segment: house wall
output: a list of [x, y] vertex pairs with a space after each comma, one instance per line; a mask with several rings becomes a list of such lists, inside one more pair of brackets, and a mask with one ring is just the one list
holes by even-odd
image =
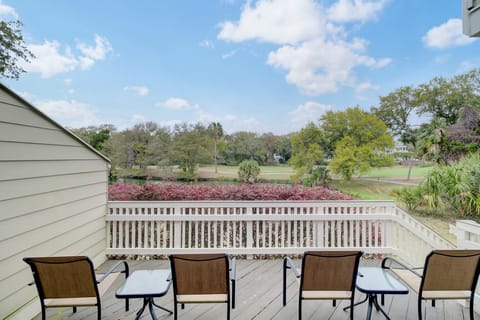
[[107, 199], [108, 173], [108, 161], [63, 128], [39, 112], [8, 89], [0, 85], [0, 292], [0, 320], [9, 316], [18, 319], [28, 319], [41, 310], [35, 286], [27, 286], [33, 279], [29, 267], [21, 259], [28, 256], [87, 255], [98, 265], [105, 260], [105, 218]]

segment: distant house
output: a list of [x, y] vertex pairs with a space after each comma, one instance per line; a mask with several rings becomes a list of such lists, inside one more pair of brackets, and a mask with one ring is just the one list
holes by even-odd
[[39, 301], [36, 297], [36, 287], [26, 285], [33, 280], [30, 269], [21, 259], [27, 256], [87, 255], [98, 265], [106, 260], [105, 251], [106, 246], [105, 221], [107, 202], [109, 160], [72, 133], [51, 119], [4, 85], [0, 84], [0, 271], [0, 320], [8, 317], [14, 319], [30, 319], [40, 311]]
[[462, 0], [463, 4], [463, 9], [462, 7], [463, 15], [463, 33], [470, 37], [480, 37], [480, 0]]

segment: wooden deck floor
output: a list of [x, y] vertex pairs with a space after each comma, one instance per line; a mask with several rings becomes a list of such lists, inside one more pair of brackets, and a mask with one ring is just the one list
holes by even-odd
[[[237, 260], [237, 304], [231, 315], [232, 319], [279, 320], [288, 320], [297, 319], [298, 289], [293, 275], [289, 275], [288, 302], [286, 307], [282, 307], [282, 260]], [[142, 301], [138, 299], [131, 300], [129, 313], [124, 310], [124, 300], [115, 299], [115, 291], [121, 284], [123, 280], [119, 279], [102, 299], [102, 319], [134, 319], [136, 313], [141, 306]], [[332, 307], [331, 301], [309, 301], [304, 303], [303, 319], [348, 319], [349, 313], [342, 310], [348, 302], [338, 302], [336, 307]], [[408, 295], [386, 296], [385, 308], [392, 319], [417, 319], [416, 294], [412, 292]], [[209, 320], [226, 318], [225, 304], [194, 304], [186, 305], [184, 310], [179, 308], [179, 319]], [[463, 307], [460, 303], [453, 301], [438, 301], [434, 309], [429, 302], [424, 309], [425, 319], [468, 319], [468, 309]], [[71, 320], [90, 319], [96, 319], [96, 307], [91, 308], [79, 308], [77, 313], [73, 314], [71, 309], [47, 309], [48, 319], [67, 319]], [[153, 261], [129, 261], [131, 270], [144, 269], [160, 269], [169, 267], [168, 260], [155, 260]], [[166, 296], [155, 300], [159, 304], [173, 310], [173, 287]], [[366, 303], [355, 308], [355, 319], [365, 319], [367, 308]], [[159, 320], [173, 320], [173, 316], [156, 308], [156, 313]], [[371, 260], [362, 260], [362, 265], [378, 265], [379, 261]], [[374, 310], [371, 319], [385, 319], [382, 315]], [[100, 267], [99, 271], [106, 270], [113, 262], [109, 261]], [[147, 309], [141, 319], [151, 319]], [[356, 301], [364, 298], [363, 294], [357, 292]], [[477, 314], [475, 319], [480, 319]]]

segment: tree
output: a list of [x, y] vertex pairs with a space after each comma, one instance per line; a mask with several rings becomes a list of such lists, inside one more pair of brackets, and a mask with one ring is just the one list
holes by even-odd
[[218, 159], [218, 146], [219, 140], [223, 137], [224, 131], [223, 133], [223, 128], [221, 124], [217, 122], [212, 122], [208, 127], [207, 131], [209, 135], [213, 140], [214, 146], [213, 154], [215, 170], [215, 173], [218, 173], [217, 163]]
[[256, 160], [260, 164], [264, 164], [266, 157], [266, 149], [262, 141], [258, 138], [256, 134], [252, 132], [240, 131], [226, 137], [227, 145], [225, 153], [225, 157], [227, 161], [233, 164], [237, 164], [244, 160]]
[[442, 118], [434, 118], [431, 122], [426, 124], [422, 124], [418, 132], [418, 151], [420, 156], [427, 160], [434, 161], [438, 163], [447, 163], [447, 142], [446, 129], [447, 127], [446, 120]]
[[193, 180], [195, 177], [195, 171], [198, 164], [202, 163], [206, 163], [210, 161], [210, 154], [207, 147], [207, 138], [206, 129], [202, 124], [191, 125], [184, 124], [180, 125], [175, 125], [174, 129], [172, 142], [169, 149], [170, 161], [181, 169], [181, 178], [188, 180]]
[[449, 157], [457, 160], [469, 153], [480, 151], [480, 109], [475, 109], [466, 105], [459, 110], [459, 116], [455, 124], [447, 128], [446, 133], [450, 143], [449, 146]]
[[436, 77], [426, 84], [419, 85], [419, 112], [423, 114], [426, 113], [431, 115], [435, 118], [444, 119], [448, 127], [456, 122], [459, 115], [459, 109], [466, 105], [474, 107], [480, 107], [480, 69], [475, 69], [467, 73], [456, 76], [449, 80], [442, 77]]
[[321, 119], [320, 129], [324, 137], [327, 150], [333, 150], [333, 158], [330, 164], [332, 171], [341, 174], [345, 179], [350, 179], [354, 173], [363, 173], [371, 167], [385, 166], [391, 164], [391, 158], [385, 154], [386, 149], [393, 147], [393, 140], [391, 136], [387, 131], [386, 124], [373, 114], [363, 111], [358, 107], [354, 107], [338, 112], [328, 111]]
[[323, 140], [322, 134], [319, 128], [315, 124], [311, 122], [296, 135], [291, 136], [292, 155], [288, 162], [291, 166], [295, 168], [296, 172], [294, 179], [300, 179], [303, 175], [311, 172], [314, 167], [322, 164], [324, 160], [324, 153], [322, 148]]
[[409, 134], [412, 130], [409, 120], [410, 115], [416, 108], [418, 104], [418, 96], [419, 94], [417, 90], [409, 86], [404, 86], [385, 96], [380, 97], [380, 103], [378, 108], [372, 108], [372, 113], [384, 122], [391, 131], [394, 136], [398, 136], [403, 143], [406, 144], [410, 141]]
[[398, 137], [400, 142], [409, 147], [411, 152], [403, 153], [400, 156], [408, 163], [409, 167], [407, 177], [409, 181], [413, 164], [413, 160], [416, 156], [416, 137], [415, 130], [410, 126], [409, 118], [414, 110], [418, 108], [420, 91], [409, 86], [404, 86], [387, 95], [380, 98], [380, 104], [378, 108], [372, 108], [372, 113], [384, 122], [391, 131], [393, 135]]
[[18, 79], [21, 73], [26, 72], [19, 64], [19, 59], [27, 62], [31, 61], [28, 59], [34, 58], [33, 53], [29, 51], [24, 42], [24, 41], [21, 29], [23, 25], [20, 20], [7, 22], [5, 21], [0, 21], [0, 76], [7, 78]]
[[241, 180], [246, 183], [252, 183], [256, 182], [260, 173], [260, 167], [258, 163], [254, 160], [245, 160], [241, 162], [239, 166], [238, 175]]
[[111, 134], [116, 130], [115, 126], [108, 124], [103, 124], [105, 125], [84, 127], [75, 129], [71, 129], [72, 132], [81, 138], [90, 145], [97, 150], [101, 152], [104, 152], [106, 142], [110, 139]]

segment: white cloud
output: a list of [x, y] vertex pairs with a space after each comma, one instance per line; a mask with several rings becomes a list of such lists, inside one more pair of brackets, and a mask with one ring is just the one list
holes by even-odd
[[202, 40], [199, 45], [202, 47], [212, 49], [215, 47], [213, 42], [208, 40]]
[[170, 98], [166, 100], [165, 101], [156, 103], [155, 105], [160, 107], [164, 107], [169, 109], [178, 110], [182, 110], [199, 109], [198, 105], [191, 105], [187, 100], [180, 98]]
[[428, 47], [436, 49], [443, 49], [453, 47], [469, 45], [476, 40], [467, 36], [463, 34], [462, 29], [462, 19], [450, 19], [445, 23], [441, 25], [431, 28], [422, 39], [425, 45]]
[[75, 93], [75, 90], [74, 89], [70, 89], [66, 92], [69, 94], [70, 94], [70, 95]]
[[13, 7], [7, 5], [0, 1], [0, 18], [2, 18], [2, 20], [6, 20], [12, 18], [16, 20], [17, 18], [18, 20], [18, 15]]
[[227, 53], [222, 55], [222, 59], [227, 59], [235, 55], [236, 54], [236, 50], [233, 50]]
[[65, 77], [64, 82], [66, 85], [71, 85], [73, 81], [71, 78], [66, 78]]
[[313, 0], [259, 0], [253, 5], [248, 0], [237, 22], [227, 21], [221, 24], [221, 29], [217, 37], [222, 40], [238, 42], [252, 40], [267, 42], [279, 45], [279, 47], [268, 54], [267, 63], [275, 67], [286, 71], [286, 81], [296, 86], [305, 94], [314, 95], [336, 92], [340, 86], [346, 86], [354, 88], [362, 84], [355, 77], [355, 69], [359, 67], [376, 68], [382, 68], [391, 63], [391, 58], [382, 58], [378, 59], [371, 57], [366, 53], [368, 45], [366, 40], [358, 38], [349, 39], [347, 31], [339, 22], [367, 21], [375, 19], [389, 0], [341, 0], [328, 8], [322, 6]]
[[49, 78], [57, 74], [73, 71], [79, 67], [83, 70], [91, 68], [97, 60], [103, 60], [108, 52], [113, 49], [107, 39], [101, 36], [95, 35], [95, 46], [90, 47], [82, 43], [78, 44], [77, 47], [82, 54], [75, 55], [70, 47], [66, 46], [62, 53], [61, 44], [57, 41], [50, 41], [46, 40], [43, 44], [30, 44], [26, 47], [36, 56], [30, 63], [19, 61], [20, 65], [28, 72], [40, 73], [42, 78]]
[[363, 66], [376, 68], [385, 66], [390, 60], [386, 59], [378, 60], [367, 56], [363, 54], [366, 47], [366, 42], [360, 39], [355, 39], [351, 42], [341, 41], [325, 41], [322, 39], [307, 41], [297, 46], [284, 46], [274, 52], [271, 52], [268, 57], [268, 63], [276, 67], [287, 70], [286, 81], [299, 87], [305, 94], [316, 95], [338, 91], [338, 85], [351, 86], [355, 86], [356, 82], [353, 72], [354, 67]]
[[309, 122], [317, 120], [324, 114], [328, 111], [332, 110], [332, 106], [310, 101], [296, 107], [296, 109], [288, 113], [292, 116], [291, 121], [295, 127], [301, 128], [302, 127]]
[[28, 45], [28, 49], [35, 55], [36, 59], [31, 59], [30, 63], [20, 61], [21, 65], [26, 71], [40, 73], [43, 78], [49, 78], [56, 74], [72, 71], [78, 66], [78, 61], [72, 53], [69, 47], [66, 48], [63, 53], [60, 50], [60, 43], [56, 41], [46, 41], [40, 45]]
[[73, 100], [68, 101], [66, 100], [48, 100], [46, 101], [37, 101], [35, 105], [43, 112], [62, 125], [67, 127], [76, 128], [102, 124], [96, 113], [90, 105]]
[[90, 68], [94, 63], [96, 61], [100, 60], [104, 60], [107, 54], [113, 50], [111, 45], [107, 38], [101, 36], [97, 34], [95, 36], [95, 46], [89, 46], [84, 43], [78, 43], [77, 47], [83, 56], [79, 58], [82, 70], [86, 70]]
[[122, 89], [125, 91], [132, 91], [138, 95], [141, 96], [146, 96], [149, 92], [149, 88], [144, 86], [126, 86]]
[[354, 21], [365, 22], [370, 20], [374, 20], [377, 18], [377, 14], [383, 9], [387, 2], [387, 0], [368, 1], [364, 0], [340, 0], [331, 6], [328, 10], [328, 16], [331, 21], [340, 22], [356, 22]]
[[313, 0], [262, 0], [255, 3], [254, 8], [250, 4], [250, 0], [246, 3], [242, 13], [238, 22], [227, 21], [220, 24], [221, 30], [217, 37], [223, 40], [237, 42], [248, 40], [257, 40], [263, 42], [269, 42], [279, 44], [295, 43], [321, 35], [324, 28], [324, 24], [325, 20], [319, 7]]

